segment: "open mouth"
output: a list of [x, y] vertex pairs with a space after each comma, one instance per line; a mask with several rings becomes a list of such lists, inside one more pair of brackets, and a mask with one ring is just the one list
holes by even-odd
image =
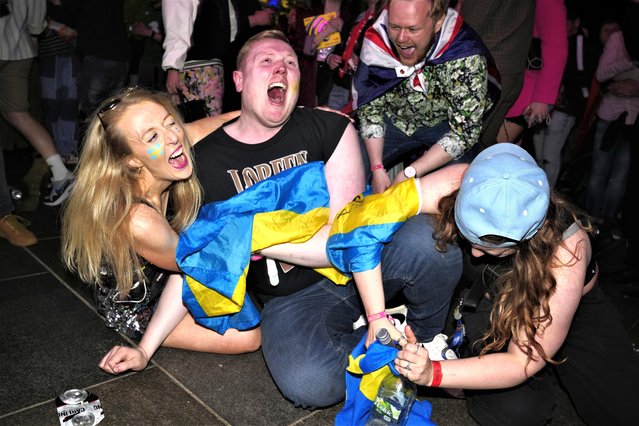
[[400, 46], [397, 46], [398, 53], [403, 57], [410, 57], [414, 54], [415, 50], [415, 47], [413, 46], [404, 47]]
[[184, 156], [183, 147], [179, 147], [176, 151], [173, 152], [169, 158], [169, 164], [174, 167], [180, 169], [185, 167], [188, 163], [188, 159], [185, 154]]
[[269, 85], [268, 90], [268, 96], [271, 103], [277, 104], [281, 104], [284, 102], [287, 88], [285, 84], [281, 82], [274, 82]]

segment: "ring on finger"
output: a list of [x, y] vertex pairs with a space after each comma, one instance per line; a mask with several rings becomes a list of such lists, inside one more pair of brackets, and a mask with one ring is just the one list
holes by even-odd
[[406, 370], [411, 371], [411, 364], [408, 360], [407, 363], [405, 367]]
[[416, 346], [416, 349], [414, 353], [417, 354], [419, 352], [420, 346], [418, 343]]

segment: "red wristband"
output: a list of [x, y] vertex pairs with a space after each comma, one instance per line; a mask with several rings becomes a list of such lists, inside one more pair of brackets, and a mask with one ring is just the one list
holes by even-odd
[[384, 311], [377, 313], [366, 316], [369, 323], [378, 319], [384, 318], [388, 316], [387, 315], [385, 311]]
[[377, 164], [372, 166], [371, 165], [370, 171], [372, 172], [376, 170], [383, 169], [385, 169], [384, 168], [383, 164]]
[[440, 361], [432, 361], [432, 378], [431, 382], [430, 387], [440, 387], [443, 376]]

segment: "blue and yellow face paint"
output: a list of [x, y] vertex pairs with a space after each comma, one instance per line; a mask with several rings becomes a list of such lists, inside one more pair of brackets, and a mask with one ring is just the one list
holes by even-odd
[[164, 150], [163, 145], [159, 143], [155, 143], [152, 147], [147, 150], [147, 154], [149, 155], [150, 159], [154, 160], [159, 158], [164, 155]]

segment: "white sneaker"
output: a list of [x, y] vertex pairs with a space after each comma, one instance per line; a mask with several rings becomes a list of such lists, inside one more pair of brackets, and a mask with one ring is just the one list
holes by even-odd
[[75, 175], [70, 171], [63, 180], [59, 181], [51, 181], [51, 190], [50, 194], [44, 197], [43, 204], [49, 206], [56, 206], [60, 204], [68, 198], [75, 182]]
[[[407, 323], [407, 309], [406, 305], [402, 304], [402, 305], [387, 310], [386, 313], [392, 318], [389, 318], [390, 321], [398, 331], [403, 334]], [[353, 324], [353, 330], [357, 329], [368, 324], [366, 316], [362, 314]]]
[[353, 324], [353, 330], [357, 330], [359, 328], [367, 325], [367, 320], [365, 315], [363, 313]]
[[438, 361], [450, 359], [456, 359], [458, 358], [455, 352], [448, 346], [447, 337], [444, 333], [440, 333], [433, 338], [432, 341], [425, 343], [420, 344], [429, 351], [429, 358], [434, 361]]
[[404, 331], [407, 324], [407, 308], [405, 303], [394, 308], [389, 309], [385, 312], [392, 318], [388, 318], [391, 322], [400, 333], [404, 334]]

